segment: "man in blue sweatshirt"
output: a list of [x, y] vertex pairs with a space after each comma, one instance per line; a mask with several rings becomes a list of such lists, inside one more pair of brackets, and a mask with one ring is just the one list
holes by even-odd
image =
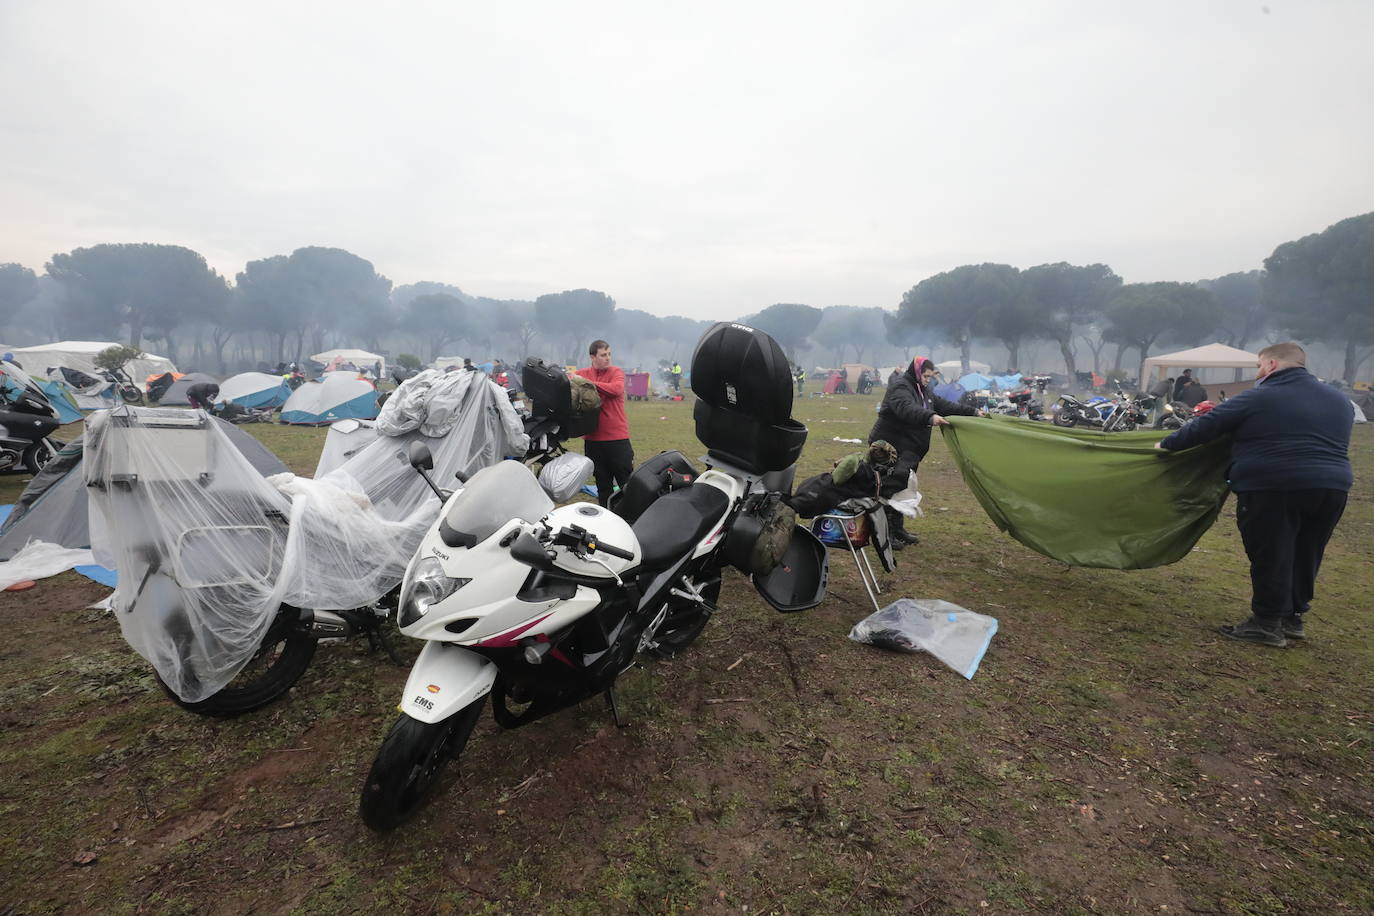
[[1250, 618], [1238, 624], [1218, 628], [1228, 638], [1278, 647], [1304, 636], [1302, 615], [1308, 610], [1326, 544], [1343, 513], [1354, 476], [1348, 454], [1354, 415], [1349, 399], [1305, 370], [1306, 353], [1297, 343], [1279, 343], [1259, 351], [1256, 387], [1224, 402], [1156, 444], [1156, 448], [1181, 451], [1228, 434], [1232, 436], [1232, 460], [1227, 481], [1237, 497], [1237, 524], [1251, 567], [1252, 597]]

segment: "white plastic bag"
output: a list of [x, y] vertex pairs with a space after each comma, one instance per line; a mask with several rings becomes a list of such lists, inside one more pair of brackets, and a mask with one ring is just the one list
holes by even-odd
[[959, 606], [942, 600], [901, 598], [856, 624], [849, 634], [849, 638], [858, 642], [905, 652], [927, 651], [969, 680], [974, 676], [998, 626], [996, 618], [970, 611]]
[[913, 470], [909, 475], [906, 487], [894, 495], [886, 501], [889, 506], [908, 518], [923, 517], [924, 513], [920, 506], [923, 498], [918, 489], [917, 473]]

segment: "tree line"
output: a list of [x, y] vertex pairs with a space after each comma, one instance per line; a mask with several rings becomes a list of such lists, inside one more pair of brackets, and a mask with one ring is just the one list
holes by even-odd
[[[582, 361], [590, 338], [606, 337], [624, 365], [686, 358], [708, 321], [620, 308], [605, 292], [583, 289], [550, 293], [533, 300], [506, 300], [470, 295], [457, 286], [431, 280], [394, 287], [368, 260], [338, 248], [311, 247], [247, 263], [231, 282], [209, 267], [201, 255], [180, 245], [102, 244], [54, 255], [41, 275], [19, 264], [0, 264], [0, 335], [26, 321], [51, 338], [121, 339], [138, 348], [151, 341], [175, 361], [203, 368], [296, 360], [334, 346], [359, 346], [386, 353], [410, 352], [427, 361], [459, 351], [518, 358], [536, 351], [569, 364]], [[1125, 283], [1108, 265], [1045, 264], [1025, 269], [993, 263], [963, 265], [922, 280], [905, 293], [896, 309], [779, 303], [741, 318], [771, 333], [797, 361], [877, 363], [909, 357], [914, 347], [954, 347], [967, 368], [976, 342], [996, 341], [1006, 350], [1005, 368], [1027, 370], [1022, 354], [1042, 343], [1055, 348], [1070, 374], [1084, 367], [1090, 352], [1093, 370], [1101, 370], [1104, 349], [1115, 346], [1111, 367], [1119, 370], [1128, 351], [1143, 361], [1158, 347], [1196, 344], [1216, 339], [1242, 349], [1277, 334], [1342, 350], [1344, 377], [1349, 383], [1374, 351], [1374, 219], [1374, 212], [1338, 222], [1324, 231], [1279, 245], [1259, 269], [1196, 282]]]

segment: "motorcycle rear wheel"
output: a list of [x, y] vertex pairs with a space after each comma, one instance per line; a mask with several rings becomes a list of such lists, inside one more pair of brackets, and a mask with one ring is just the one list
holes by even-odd
[[363, 787], [359, 804], [359, 815], [368, 828], [377, 832], [387, 832], [406, 822], [429, 801], [449, 760], [457, 758], [464, 749], [480, 716], [486, 700], [485, 695], [439, 723], [424, 723], [404, 715], [394, 724], [379, 750]]
[[1052, 421], [1054, 425], [1066, 428], [1070, 428], [1076, 426], [1076, 418], [1072, 415], [1068, 415], [1061, 411], [1053, 414]]
[[121, 398], [125, 403], [133, 405], [141, 405], [144, 401], [144, 395], [136, 386], [128, 385], [123, 385], [119, 387], [119, 391]]
[[298, 627], [299, 612], [296, 608], [283, 606], [264, 638], [263, 643], [242, 671], [224, 688], [200, 701], [188, 702], [181, 699], [158, 677], [158, 684], [172, 701], [187, 711], [208, 717], [229, 718], [258, 709], [280, 698], [298, 681], [310, 664], [317, 647], [317, 638]]
[[[655, 637], [655, 645], [651, 652], [661, 659], [673, 659], [682, 652], [701, 635], [711, 615], [710, 611], [694, 602], [673, 596], [669, 600], [667, 614]], [[706, 570], [687, 580], [696, 585], [696, 579], [714, 579], [701, 586], [701, 595], [711, 604], [716, 604], [720, 593], [721, 581], [719, 570]]]

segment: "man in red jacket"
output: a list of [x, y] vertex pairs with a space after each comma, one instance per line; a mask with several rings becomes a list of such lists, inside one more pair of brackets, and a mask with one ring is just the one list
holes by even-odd
[[623, 371], [611, 364], [611, 351], [607, 341], [598, 339], [588, 347], [592, 363], [590, 367], [576, 370], [576, 374], [591, 381], [596, 387], [601, 397], [600, 417], [596, 431], [585, 436], [585, 455], [592, 460], [599, 504], [606, 506], [615, 486], [626, 483], [633, 471], [634, 457], [625, 410], [625, 380]]

